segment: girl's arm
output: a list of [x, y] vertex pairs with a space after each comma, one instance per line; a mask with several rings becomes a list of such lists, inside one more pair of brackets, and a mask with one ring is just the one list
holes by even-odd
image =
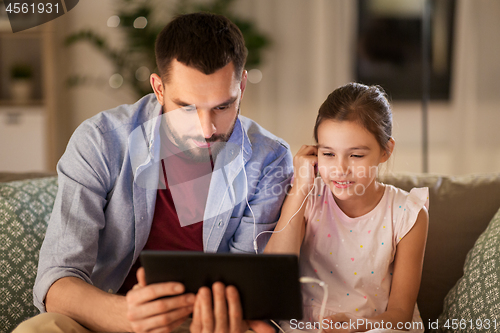
[[301, 246], [305, 231], [305, 224], [304, 213], [306, 205], [304, 202], [314, 183], [315, 175], [315, 167], [317, 163], [317, 150], [316, 146], [311, 146], [303, 145], [294, 158], [294, 177], [293, 186], [286, 198], [281, 211], [281, 215], [274, 232], [271, 237], [263, 253], [283, 253], [299, 255]]
[[387, 311], [378, 316], [363, 320], [366, 325], [357, 327], [356, 332], [362, 332], [375, 327], [380, 327], [372, 324], [384, 322], [383, 328], [387, 328], [386, 323], [391, 322], [393, 329], [407, 330], [404, 325], [412, 322], [413, 313], [420, 286], [422, 269], [428, 226], [428, 212], [424, 206], [419, 213], [416, 221], [413, 227], [397, 246], [394, 264], [394, 270], [388, 304]]

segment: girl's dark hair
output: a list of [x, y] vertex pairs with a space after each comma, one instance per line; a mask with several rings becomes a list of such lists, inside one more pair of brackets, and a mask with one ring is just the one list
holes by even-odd
[[188, 66], [195, 68], [207, 75], [211, 74], [227, 65], [232, 61], [234, 66], [236, 78], [240, 78], [246, 61], [247, 51], [242, 33], [236, 25], [224, 16], [210, 13], [199, 12], [177, 16], [158, 34], [155, 47], [156, 62], [160, 76], [167, 81], [171, 62], [175, 59]]
[[314, 138], [318, 143], [318, 127], [324, 120], [345, 121], [356, 121], [374, 135], [381, 148], [386, 151], [388, 150], [387, 144], [392, 135], [392, 111], [385, 91], [379, 86], [369, 86], [358, 83], [349, 83], [334, 90], [327, 98], [321, 106], [317, 117], [314, 129]]

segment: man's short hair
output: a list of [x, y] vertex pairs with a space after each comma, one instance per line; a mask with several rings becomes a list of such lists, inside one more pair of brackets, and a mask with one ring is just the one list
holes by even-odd
[[173, 59], [194, 68], [208, 75], [224, 67], [231, 62], [233, 62], [236, 78], [240, 79], [246, 60], [247, 54], [242, 33], [236, 25], [227, 18], [221, 15], [202, 12], [177, 16], [159, 33], [156, 40], [155, 51], [157, 67], [162, 80], [168, 81], [170, 67]]

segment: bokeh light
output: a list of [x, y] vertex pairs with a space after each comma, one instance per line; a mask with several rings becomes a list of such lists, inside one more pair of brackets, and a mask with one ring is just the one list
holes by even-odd
[[144, 29], [147, 25], [148, 21], [147, 20], [145, 17], [141, 16], [142, 17], [138, 17], [135, 19], [133, 24], [134, 28], [139, 29]]
[[150, 72], [149, 68], [145, 66], [141, 66], [143, 67], [138, 68], [135, 73], [135, 76], [138, 81], [147, 81], [149, 78], [151, 73]]
[[112, 88], [116, 89], [122, 86], [123, 82], [124, 82], [123, 78], [120, 74], [116, 73], [112, 75], [109, 80], [109, 84]]
[[251, 83], [256, 84], [260, 82], [261, 82], [263, 75], [261, 71], [257, 69], [250, 69], [252, 70], [248, 71], [248, 81]]
[[113, 28], [114, 28], [118, 27], [120, 23], [120, 19], [119, 16], [114, 15], [114, 16], [109, 17], [107, 21], [107, 26]]

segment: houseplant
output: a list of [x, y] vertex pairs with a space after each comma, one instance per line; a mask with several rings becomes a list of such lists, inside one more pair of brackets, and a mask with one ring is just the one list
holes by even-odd
[[[71, 34], [66, 39], [67, 46], [84, 41], [89, 43], [113, 64], [115, 74], [126, 84], [132, 87], [138, 98], [152, 91], [148, 81], [149, 73], [156, 72], [156, 67], [154, 51], [154, 46], [157, 34], [162, 30], [166, 23], [164, 18], [192, 12], [205, 11], [225, 15], [240, 28], [244, 37], [248, 53], [246, 68], [250, 69], [260, 65], [262, 58], [262, 50], [270, 44], [269, 38], [258, 30], [252, 21], [242, 18], [234, 13], [231, 8], [236, 0], [214, 0], [204, 1], [180, 0], [172, 2], [149, 0], [140, 1], [122, 0], [116, 0], [118, 23], [116, 27], [122, 30], [125, 40], [122, 48], [114, 48], [108, 42], [106, 37], [97, 33], [91, 29], [84, 29]], [[67, 82], [72, 86], [91, 83], [103, 82], [103, 80], [97, 79], [79, 73], [71, 76]], [[168, 6], [173, 3], [173, 7]]]
[[23, 63], [19, 63], [12, 66], [11, 71], [11, 83], [10, 87], [11, 97], [14, 103], [18, 104], [27, 103], [32, 98], [33, 84], [33, 72], [32, 68], [29, 64]]

